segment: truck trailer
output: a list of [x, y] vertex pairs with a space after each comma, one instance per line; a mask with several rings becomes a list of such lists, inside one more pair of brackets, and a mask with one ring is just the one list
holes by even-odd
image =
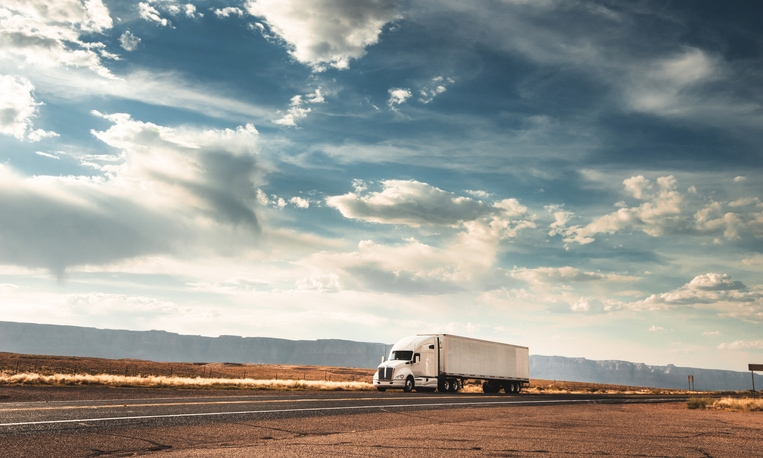
[[445, 334], [420, 334], [401, 339], [392, 347], [388, 359], [379, 365], [373, 379], [374, 386], [380, 391], [391, 389], [402, 389], [406, 392], [415, 391], [425, 391], [456, 392], [462, 388], [467, 379], [481, 380], [484, 393], [499, 393], [502, 389], [505, 394], [519, 393], [525, 384], [529, 383], [529, 351], [527, 347]]

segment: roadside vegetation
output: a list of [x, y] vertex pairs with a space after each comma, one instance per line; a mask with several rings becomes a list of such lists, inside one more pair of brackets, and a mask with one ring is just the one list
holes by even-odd
[[[129, 359], [113, 359], [18, 354], [0, 352], [0, 386], [39, 385], [70, 386], [98, 385], [124, 387], [268, 390], [374, 390], [372, 382], [375, 369], [314, 366], [230, 363], [158, 362]], [[687, 395], [688, 391], [617, 385], [532, 379], [522, 392], [533, 394], [625, 394], [648, 395], [672, 394]], [[482, 393], [481, 382], [468, 380], [462, 391], [466, 393]], [[714, 403], [717, 398], [693, 398], [687, 405], [691, 408], [712, 408], [701, 399], [709, 399]], [[746, 410], [761, 410], [761, 399], [754, 400]], [[733, 409], [729, 400], [729, 409]]]
[[763, 412], [763, 398], [739, 397], [724, 397], [719, 399], [706, 397], [692, 398], [687, 401], [687, 407], [690, 409], [708, 409], [719, 410], [742, 411], [758, 411]]

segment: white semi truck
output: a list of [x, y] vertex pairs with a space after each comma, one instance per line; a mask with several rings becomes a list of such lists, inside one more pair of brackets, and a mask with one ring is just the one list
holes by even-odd
[[526, 347], [445, 334], [421, 334], [404, 338], [393, 345], [388, 359], [380, 364], [374, 376], [373, 383], [378, 390], [396, 389], [424, 391], [457, 392], [467, 379], [482, 380], [482, 388], [484, 393], [497, 393], [502, 390], [507, 394], [520, 392], [525, 383], [529, 383], [529, 351]]

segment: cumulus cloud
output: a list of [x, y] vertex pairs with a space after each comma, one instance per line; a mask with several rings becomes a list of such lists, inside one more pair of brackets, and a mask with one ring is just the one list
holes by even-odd
[[340, 69], [348, 69], [352, 59], [359, 59], [365, 55], [367, 47], [377, 43], [384, 25], [398, 17], [393, 0], [377, 0], [361, 2], [353, 0], [248, 0], [245, 6], [248, 13], [264, 19], [270, 29], [288, 44], [290, 54], [298, 61], [310, 66], [316, 71], [324, 71], [328, 66]]
[[334, 196], [327, 199], [328, 205], [339, 210], [345, 217], [386, 224], [403, 224], [416, 227], [422, 225], [434, 224], [455, 225], [463, 221], [471, 221], [489, 213], [491, 209], [481, 201], [451, 193], [421, 182], [410, 180], [387, 180], [381, 183], [383, 189], [378, 192], [366, 192], [366, 183], [356, 182], [356, 191], [340, 196]]
[[33, 123], [38, 114], [38, 107], [43, 104], [37, 101], [33, 96], [34, 87], [28, 79], [22, 77], [7, 75], [0, 75], [0, 134], [12, 136], [20, 140], [38, 141], [46, 137], [58, 136], [57, 133], [34, 128]]
[[373, 191], [374, 184], [358, 180], [354, 182], [355, 192], [326, 198], [327, 205], [337, 209], [347, 218], [383, 224], [397, 224], [414, 228], [435, 227], [452, 232], [451, 237], [444, 236], [441, 246], [435, 247], [410, 238], [400, 245], [381, 245], [369, 240], [361, 243], [358, 252], [340, 255], [322, 255], [311, 258], [310, 265], [319, 265], [323, 276], [327, 271], [338, 275], [344, 285], [354, 282], [372, 289], [433, 294], [456, 291], [491, 281], [501, 240], [517, 237], [521, 231], [535, 227], [534, 216], [514, 198], [487, 202], [446, 191], [422, 182], [402, 180], [386, 180], [381, 183], [381, 190]]
[[401, 105], [407, 101], [413, 95], [409, 89], [399, 88], [392, 88], [388, 90], [389, 98], [387, 104], [391, 109], [395, 110], [397, 106]]
[[159, 11], [153, 6], [149, 3], [145, 2], [141, 2], [138, 4], [139, 14], [141, 18], [150, 22], [154, 22], [162, 26], [166, 26], [170, 25], [170, 21], [167, 19], [162, 17]]
[[244, 240], [248, 246], [255, 244], [261, 227], [256, 213], [256, 183], [260, 173], [256, 158], [258, 133], [252, 125], [220, 130], [200, 130], [186, 127], [172, 128], [134, 120], [126, 114], [99, 115], [113, 124], [107, 131], [92, 131], [96, 137], [119, 152], [117, 156], [105, 155], [87, 157], [87, 164], [97, 171], [92, 177], [21, 177], [8, 167], [0, 168], [0, 198], [4, 203], [4, 211], [0, 213], [0, 263], [48, 269], [60, 275], [71, 265], [106, 264], [125, 259], [154, 254], [177, 254], [191, 256], [195, 253], [210, 252], [228, 254], [234, 240]]
[[120, 44], [122, 48], [129, 52], [133, 51], [137, 48], [141, 41], [141, 39], [133, 34], [128, 30], [123, 33], [120, 37]]
[[651, 295], [643, 300], [628, 304], [631, 309], [653, 311], [683, 309], [711, 310], [722, 316], [726, 316], [756, 321], [763, 321], [763, 286], [759, 285], [748, 287], [741, 282], [734, 280], [727, 274], [709, 273], [695, 277], [682, 287], [673, 291]]
[[[636, 206], [629, 206], [624, 203], [620, 204], [621, 208], [612, 213], [594, 218], [592, 222], [584, 226], [567, 226], [573, 214], [558, 211], [551, 207], [547, 207], [554, 213], [556, 220], [550, 227], [549, 235], [563, 235], [565, 242], [583, 244], [593, 243], [596, 235], [604, 233], [611, 234], [623, 231], [639, 230], [655, 238], [666, 235], [721, 236], [730, 240], [745, 236], [755, 238], [763, 237], [763, 211], [757, 198], [741, 199], [730, 202], [709, 201], [704, 203], [696, 197], [690, 200], [683, 194], [678, 191], [676, 179], [672, 176], [660, 177], [655, 180], [648, 179], [643, 176], [635, 176], [623, 181], [626, 194], [642, 203]], [[743, 211], [733, 210], [742, 206], [752, 207]]]
[[305, 95], [306, 96], [298, 95], [292, 97], [289, 110], [285, 115], [273, 122], [276, 124], [289, 127], [296, 127], [299, 120], [306, 118], [312, 109], [305, 106], [311, 104], [324, 103], [325, 99], [319, 87], [312, 93]]
[[107, 9], [101, 0], [91, 0], [83, 2], [79, 0], [63, 0], [56, 3], [55, 8], [50, 7], [49, 2], [40, 0], [27, 1], [23, 0], [7, 0], [0, 9], [0, 58], [7, 58], [21, 66], [25, 66], [49, 68], [62, 66], [66, 67], [85, 68], [107, 77], [111, 74], [102, 64], [102, 58], [115, 58], [112, 54], [108, 53], [104, 44], [89, 38], [86, 43], [80, 37], [85, 34], [89, 35], [102, 33], [112, 28], [112, 21]]
[[225, 7], [223, 8], [218, 8], [214, 10], [214, 14], [218, 17], [223, 17], [227, 18], [228, 17], [235, 16], [242, 17], [245, 13], [241, 8], [235, 7]]

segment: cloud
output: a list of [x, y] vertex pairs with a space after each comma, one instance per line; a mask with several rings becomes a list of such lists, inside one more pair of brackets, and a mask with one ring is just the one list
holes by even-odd
[[740, 290], [748, 288], [741, 282], [732, 280], [730, 276], [726, 274], [709, 273], [697, 276], [690, 282], [686, 285], [686, 288], [695, 290], [708, 291], [725, 291]]
[[272, 31], [288, 44], [290, 54], [298, 61], [312, 67], [314, 71], [324, 71], [328, 66], [340, 69], [348, 69], [352, 59], [359, 59], [365, 55], [367, 47], [377, 43], [384, 25], [398, 17], [393, 0], [376, 0], [369, 2], [360, 2], [353, 0], [248, 0], [245, 6], [248, 13], [265, 20]]
[[[653, 237], [660, 237], [666, 235], [722, 236], [730, 240], [743, 237], [763, 238], [763, 211], [757, 198], [741, 199], [730, 202], [713, 201], [704, 203], [696, 197], [690, 200], [676, 189], [676, 180], [673, 176], [660, 177], [653, 181], [641, 176], [635, 176], [623, 181], [626, 193], [642, 203], [637, 206], [628, 206], [623, 203], [620, 209], [612, 213], [595, 218], [586, 226], [573, 225], [566, 227], [573, 215], [555, 210], [556, 221], [551, 225], [550, 235], [564, 235], [564, 241], [569, 243], [588, 244], [595, 241], [595, 235], [604, 233], [611, 234], [623, 231], [639, 230]], [[746, 209], [731, 211], [742, 206], [752, 206], [750, 210]], [[549, 207], [552, 212], [555, 207]]]
[[313, 110], [309, 107], [305, 108], [305, 105], [325, 102], [324, 96], [321, 92], [320, 87], [312, 93], [305, 96], [299, 95], [292, 97], [289, 110], [284, 116], [272, 122], [276, 124], [289, 127], [297, 127], [297, 121], [306, 118], [308, 114]]
[[214, 10], [214, 14], [218, 17], [224, 17], [226, 18], [231, 16], [235, 16], [242, 17], [245, 13], [241, 8], [235, 7], [225, 7], [223, 8], [219, 8]]
[[138, 3], [139, 12], [139, 16], [144, 19], [150, 22], [154, 22], [162, 26], [166, 26], [170, 25], [170, 21], [167, 19], [162, 17], [158, 10], [149, 3], [143, 2]]
[[137, 48], [141, 41], [141, 39], [133, 34], [128, 30], [119, 37], [121, 47], [129, 52], [133, 51]]
[[665, 328], [660, 326], [654, 325], [653, 325], [648, 328], [649, 333], [650, 332], [660, 332], [665, 330]]
[[425, 104], [432, 102], [436, 97], [446, 92], [448, 85], [452, 84], [456, 81], [449, 77], [438, 76], [432, 79], [429, 84], [419, 90], [419, 101]]
[[127, 114], [97, 115], [112, 123], [109, 129], [91, 133], [119, 153], [83, 157], [84, 165], [94, 168], [94, 176], [23, 178], [7, 167], [0, 168], [0, 199], [4, 204], [0, 217], [0, 263], [47, 269], [61, 276], [70, 265], [107, 264], [136, 257], [159, 254], [192, 257], [201, 253], [228, 255], [242, 251], [256, 245], [261, 228], [257, 213], [256, 184], [261, 174], [257, 159], [257, 132], [251, 124], [234, 129], [202, 130], [186, 127], [172, 128], [134, 120]]
[[[478, 43], [500, 52], [524, 59], [550, 71], [563, 68], [569, 78], [599, 87], [602, 97], [615, 111], [631, 111], [659, 117], [681, 120], [692, 124], [725, 128], [729, 131], [759, 134], [763, 121], [761, 96], [755, 88], [761, 67], [736, 57], [726, 58], [711, 46], [724, 50], [733, 49], [731, 45], [706, 42], [701, 47], [692, 42], [673, 36], [666, 41], [666, 30], [657, 24], [689, 30], [696, 25], [686, 23], [684, 18], [659, 10], [630, 5], [591, 5], [585, 2], [573, 4], [555, 1], [539, 2], [504, 2], [496, 3], [423, 0], [410, 11], [410, 21], [432, 27], [445, 14], [457, 15], [460, 19], [447, 33], [466, 45]], [[589, 24], [584, 33], [576, 24]]]
[[732, 351], [747, 350], [763, 350], [763, 340], [739, 340], [734, 342], [724, 343], [720, 344], [717, 348], [720, 350]]
[[392, 88], [388, 90], [389, 98], [387, 104], [391, 109], [395, 110], [397, 106], [401, 105], [407, 101], [413, 95], [409, 89], [399, 88]]
[[586, 272], [570, 266], [556, 267], [522, 268], [515, 269], [510, 273], [510, 277], [522, 280], [533, 285], [545, 287], [562, 285], [572, 283], [603, 281], [610, 282], [630, 282], [638, 280], [637, 277], [617, 275], [618, 274], [604, 274], [596, 272]]
[[31, 82], [25, 78], [11, 75], [0, 75], [0, 134], [12, 136], [19, 140], [38, 141], [44, 138], [58, 136], [57, 133], [34, 128], [33, 123], [38, 114], [38, 107], [43, 104], [35, 100], [33, 93], [34, 88]]
[[687, 99], [691, 90], [702, 84], [715, 80], [719, 78], [719, 62], [702, 50], [694, 48], [687, 48], [672, 56], [656, 60], [652, 62], [644, 68], [634, 69], [631, 74], [635, 84], [629, 89], [627, 95], [630, 106], [634, 110], [663, 115], [680, 115], [694, 106], [694, 102]]
[[388, 224], [403, 224], [416, 227], [423, 225], [455, 225], [461, 222], [474, 220], [489, 213], [492, 210], [481, 201], [451, 193], [418, 181], [386, 180], [381, 183], [383, 190], [379, 192], [365, 192], [365, 183], [356, 183], [356, 192], [327, 198], [327, 204], [337, 209], [347, 218], [359, 219], [372, 222]]
[[[85, 68], [105, 77], [111, 77], [110, 73], [102, 64], [102, 58], [113, 58], [103, 43], [96, 41], [92, 35], [103, 33], [113, 26], [108, 10], [100, 0], [91, 0], [84, 2], [77, 0], [64, 0], [57, 2], [55, 8], [51, 8], [47, 2], [38, 0], [28, 1], [8, 0], [0, 10], [0, 61], [7, 58], [19, 68], [28, 67], [46, 69], [61, 66], [71, 68]], [[84, 41], [79, 37], [85, 34], [89, 35], [88, 40]]]
[[735, 281], [728, 274], [709, 273], [694, 277], [689, 283], [673, 291], [651, 295], [643, 300], [628, 304], [627, 307], [636, 310], [647, 310], [651, 311], [688, 309], [705, 310], [713, 311], [719, 315], [748, 320], [755, 322], [763, 321], [763, 286], [759, 285], [748, 287], [739, 281]]

